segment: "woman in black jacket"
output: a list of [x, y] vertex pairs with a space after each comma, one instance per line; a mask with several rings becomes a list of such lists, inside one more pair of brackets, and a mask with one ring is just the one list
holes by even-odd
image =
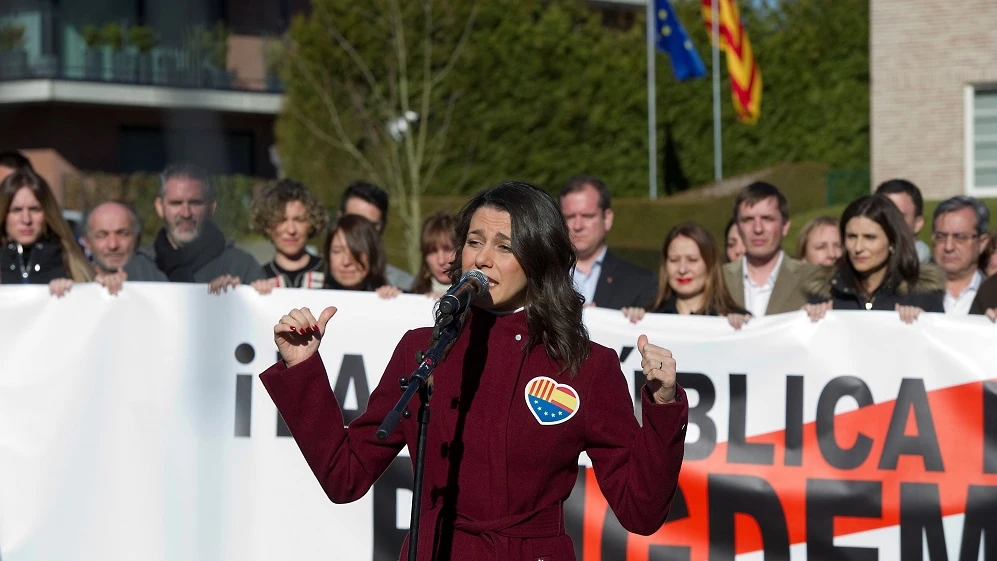
[[654, 302], [650, 302], [647, 307], [625, 307], [620, 311], [633, 323], [640, 321], [649, 310], [653, 313], [718, 316], [724, 316], [735, 329], [740, 329], [750, 317], [746, 311], [738, 307], [731, 296], [724, 280], [719, 246], [708, 231], [697, 223], [687, 222], [671, 228], [662, 245], [659, 275], [659, 288]]
[[880, 195], [869, 195], [852, 202], [844, 211], [839, 226], [846, 250], [832, 269], [818, 272], [806, 282], [805, 289], [809, 295], [809, 303], [805, 308], [813, 321], [819, 321], [829, 309], [843, 310], [875, 310], [898, 311], [902, 321], [912, 324], [923, 311], [943, 313], [945, 280], [944, 273], [934, 265], [919, 263], [913, 237], [897, 207], [888, 199]]
[[0, 234], [0, 284], [48, 284], [52, 294], [62, 297], [74, 283], [93, 281], [93, 271], [62, 215], [54, 196], [46, 181], [29, 169], [21, 169], [6, 177], [0, 184], [0, 215], [4, 220], [4, 227]]

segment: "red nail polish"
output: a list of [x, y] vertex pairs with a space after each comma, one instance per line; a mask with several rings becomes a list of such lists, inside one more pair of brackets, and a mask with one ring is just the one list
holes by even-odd
[[312, 330], [317, 333], [318, 331], [319, 333], [319, 329], [317, 325], [317, 324], [313, 326], [312, 325]]
[[296, 328], [294, 326], [290, 326], [291, 331], [296, 331]]

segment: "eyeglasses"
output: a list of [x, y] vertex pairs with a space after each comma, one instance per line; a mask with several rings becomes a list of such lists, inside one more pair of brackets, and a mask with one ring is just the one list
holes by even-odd
[[932, 233], [933, 242], [937, 244], [945, 243], [949, 237], [953, 238], [953, 241], [958, 244], [966, 244], [971, 240], [979, 237], [979, 234], [970, 234], [962, 232], [954, 233], [936, 231]]

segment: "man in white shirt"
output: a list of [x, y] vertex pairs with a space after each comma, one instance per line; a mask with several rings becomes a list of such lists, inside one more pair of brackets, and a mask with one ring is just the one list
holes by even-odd
[[980, 259], [991, 241], [988, 234], [990, 216], [988, 207], [977, 199], [967, 196], [955, 196], [940, 203], [934, 214], [932, 228], [933, 252], [934, 261], [945, 271], [947, 279], [944, 306], [946, 314], [967, 315], [985, 276], [980, 269]]
[[755, 182], [740, 191], [734, 204], [734, 219], [745, 245], [745, 254], [741, 259], [724, 265], [724, 278], [731, 295], [735, 302], [756, 317], [799, 310], [808, 301], [801, 285], [809, 270], [804, 264], [784, 254], [780, 246], [790, 227], [789, 208], [788, 201], [778, 188], [768, 183]]
[[572, 273], [575, 288], [585, 299], [586, 305], [615, 309], [627, 307], [649, 307], [655, 298], [658, 285], [653, 274], [608, 251], [605, 238], [612, 227], [614, 217], [609, 189], [604, 182], [594, 176], [578, 175], [569, 179], [562, 188], [558, 197], [561, 210], [567, 224], [577, 261]]

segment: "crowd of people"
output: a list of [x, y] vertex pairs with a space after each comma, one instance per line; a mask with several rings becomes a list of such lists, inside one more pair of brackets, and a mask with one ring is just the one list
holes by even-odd
[[[557, 197], [576, 257], [571, 279], [585, 305], [621, 310], [635, 324], [651, 313], [722, 315], [737, 329], [753, 318], [804, 309], [817, 322], [831, 309], [896, 311], [904, 322], [914, 322], [921, 313], [982, 314], [997, 322], [997, 232], [991, 233], [988, 206], [973, 197], [955, 196], [940, 203], [932, 216], [930, 246], [916, 239], [925, 224], [922, 194], [912, 182], [893, 179], [848, 205], [841, 217], [819, 216], [801, 228], [795, 253], [790, 255], [781, 248], [790, 228], [789, 202], [777, 186], [757, 181], [738, 192], [721, 247], [710, 232], [696, 223], [677, 224], [665, 234], [656, 275], [633, 264], [608, 249], [606, 238], [614, 220], [609, 187], [597, 177], [580, 175], [567, 180]], [[6, 224], [0, 238], [0, 284], [48, 284], [51, 294], [63, 297], [75, 283], [98, 282], [114, 295], [129, 281], [205, 283], [213, 294], [245, 283], [264, 295], [279, 287], [373, 291], [385, 299], [409, 292], [438, 298], [455, 282], [456, 217], [442, 212], [428, 217], [422, 226], [422, 266], [415, 276], [387, 262], [382, 238], [388, 218], [389, 196], [383, 188], [365, 181], [352, 182], [342, 195], [334, 221], [322, 202], [305, 185], [287, 178], [270, 183], [256, 196], [250, 211], [250, 229], [270, 239], [274, 248], [274, 259], [262, 265], [235, 244], [211, 221], [218, 205], [209, 175], [192, 164], [169, 165], [163, 172], [154, 205], [163, 224], [151, 245], [141, 246], [142, 225], [133, 207], [122, 201], [105, 201], [86, 211], [77, 233], [68, 225], [49, 186], [22, 154], [14, 151], [0, 153], [0, 212]], [[324, 235], [320, 254], [308, 251], [308, 241]]]

